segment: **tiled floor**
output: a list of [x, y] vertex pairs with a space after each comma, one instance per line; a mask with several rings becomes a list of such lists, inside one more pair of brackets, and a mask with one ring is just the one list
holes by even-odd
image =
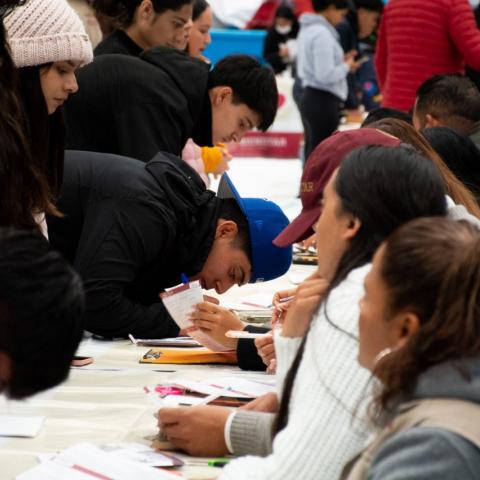
[[[301, 175], [301, 162], [297, 159], [293, 160], [277, 159], [253, 158], [235, 158], [230, 163], [230, 167], [229, 174], [240, 194], [245, 197], [262, 197], [276, 202], [284, 211], [291, 221], [300, 211], [301, 205], [298, 195]], [[218, 182], [214, 182], [210, 188], [216, 189]]]

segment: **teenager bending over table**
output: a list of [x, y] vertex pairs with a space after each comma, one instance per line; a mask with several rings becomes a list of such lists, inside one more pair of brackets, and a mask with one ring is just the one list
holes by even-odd
[[212, 407], [195, 407], [188, 409], [162, 409], [159, 413], [159, 421], [162, 429], [172, 443], [192, 454], [218, 454], [232, 450], [236, 455], [254, 454], [233, 461], [224, 469], [221, 479], [246, 479], [337, 478], [346, 460], [363, 446], [370, 431], [360, 417], [351, 417], [363, 396], [369, 376], [358, 364], [356, 358], [357, 344], [358, 302], [363, 295], [363, 281], [374, 253], [381, 241], [400, 225], [414, 218], [429, 215], [446, 215], [446, 203], [443, 182], [435, 166], [412, 150], [400, 147], [367, 146], [356, 150], [347, 156], [329, 181], [323, 195], [321, 215], [316, 225], [318, 252], [318, 269], [316, 278], [302, 284], [287, 314], [281, 333], [276, 335], [278, 392], [281, 396], [280, 409], [276, 414], [245, 411], [232, 412], [227, 409]]

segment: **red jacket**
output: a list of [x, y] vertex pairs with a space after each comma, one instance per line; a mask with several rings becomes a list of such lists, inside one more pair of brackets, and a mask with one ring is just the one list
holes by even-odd
[[417, 88], [427, 79], [436, 74], [464, 72], [465, 63], [475, 70], [480, 70], [480, 31], [477, 29], [472, 8], [467, 0], [390, 0], [383, 13], [380, 26], [375, 63], [380, 88], [383, 94], [383, 106], [400, 109], [406, 111], [410, 110], [414, 105]]
[[311, 0], [296, 0], [294, 3], [295, 9], [295, 13], [298, 17], [304, 13], [313, 13], [313, 8], [311, 2]]

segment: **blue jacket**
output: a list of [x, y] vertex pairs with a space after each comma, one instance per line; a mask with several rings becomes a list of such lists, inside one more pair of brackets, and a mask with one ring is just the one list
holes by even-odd
[[303, 87], [310, 87], [329, 92], [337, 96], [342, 101], [346, 100], [348, 93], [347, 76], [350, 70], [344, 61], [344, 53], [339, 41], [339, 35], [335, 28], [322, 16], [317, 14], [305, 14], [300, 17], [301, 30], [298, 37], [298, 55], [297, 59], [298, 75], [301, 79]]

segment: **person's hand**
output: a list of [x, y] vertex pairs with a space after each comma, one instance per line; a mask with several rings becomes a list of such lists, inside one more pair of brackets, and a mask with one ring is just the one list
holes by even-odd
[[272, 302], [273, 307], [271, 324], [273, 329], [281, 323], [283, 318], [291, 303], [291, 300], [284, 300], [295, 295], [297, 290], [297, 287], [281, 291], [275, 293]]
[[353, 59], [357, 56], [358, 52], [357, 50], [353, 49], [348, 51], [344, 54], [344, 61], [346, 61], [350, 59]]
[[268, 393], [261, 396], [239, 408], [243, 410], [248, 410], [267, 413], [274, 413], [278, 412], [279, 405], [278, 398], [276, 393]]
[[230, 168], [229, 163], [233, 157], [231, 155], [226, 147], [222, 145], [217, 145], [221, 152], [222, 156], [222, 158], [220, 162], [213, 173], [215, 179], [217, 178]]
[[272, 374], [272, 375], [276, 373], [277, 366], [277, 362], [276, 358], [274, 358], [269, 362], [271, 363], [267, 366], [266, 373], [268, 374]]
[[239, 339], [226, 338], [225, 333], [230, 330], [245, 330], [246, 324], [239, 319], [235, 313], [228, 309], [209, 302], [204, 302], [197, 305], [191, 314], [190, 319], [195, 326], [203, 332], [207, 334], [218, 343], [230, 348], [235, 349]]
[[361, 64], [359, 62], [355, 61], [354, 57], [350, 57], [345, 59], [345, 63], [349, 69], [350, 72], [354, 73], [359, 68]]
[[312, 319], [314, 314], [328, 289], [329, 283], [316, 272], [306, 280], [298, 287], [297, 292], [286, 314], [282, 327], [282, 336], [289, 337], [303, 337]]
[[196, 406], [192, 407], [170, 408], [163, 408], [158, 411], [158, 423], [159, 427], [168, 440], [176, 447], [194, 456], [222, 456], [229, 453], [225, 442], [224, 433], [225, 424], [231, 412], [229, 408], [213, 406]]
[[255, 346], [257, 347], [257, 351], [263, 362], [267, 367], [271, 364], [271, 360], [275, 358], [275, 353], [274, 340], [272, 335], [264, 335], [266, 336], [259, 337], [254, 340]]
[[290, 51], [289, 47], [285, 44], [281, 44], [279, 48], [279, 52], [278, 53], [281, 58], [289, 58], [290, 56]]
[[307, 250], [311, 247], [316, 247], [316, 234], [313, 234], [313, 235], [309, 237], [301, 242], [301, 245], [303, 249]]

